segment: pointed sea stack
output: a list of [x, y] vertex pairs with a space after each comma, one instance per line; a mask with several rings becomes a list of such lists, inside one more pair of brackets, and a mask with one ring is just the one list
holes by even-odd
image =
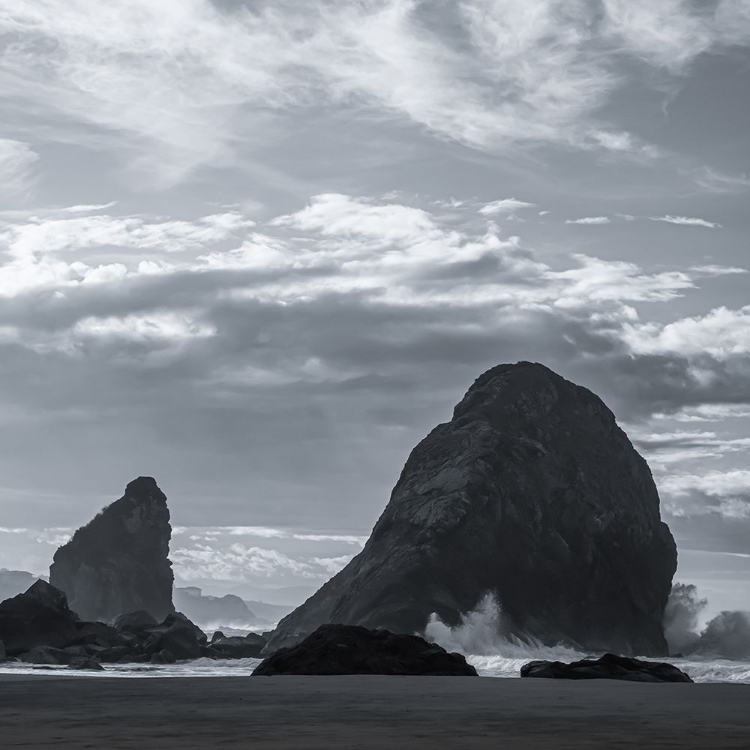
[[522, 362], [493, 368], [477, 379], [454, 411], [452, 420], [435, 428], [412, 452], [388, 503], [363, 551], [312, 597], [281, 621], [264, 653], [298, 642], [324, 623], [343, 623], [406, 633], [422, 633], [432, 613], [454, 627], [490, 593], [499, 602], [503, 634], [532, 638], [547, 644], [567, 643], [582, 649], [654, 656], [668, 652], [661, 621], [676, 567], [676, 547], [668, 526], [661, 521], [659, 497], [650, 470], [599, 397], [539, 364]]
[[107, 622], [122, 614], [140, 610], [150, 613], [159, 622], [175, 610], [172, 601], [173, 573], [168, 557], [171, 534], [170, 517], [166, 499], [153, 478], [140, 477], [127, 485], [124, 496], [107, 507], [88, 524], [77, 531], [69, 542], [57, 550], [50, 571], [50, 583], [66, 593], [70, 608], [83, 619]]

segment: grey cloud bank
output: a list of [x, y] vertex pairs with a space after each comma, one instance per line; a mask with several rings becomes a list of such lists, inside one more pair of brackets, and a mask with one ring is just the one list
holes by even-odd
[[[688, 573], [703, 559], [702, 580], [725, 601], [718, 552], [749, 554], [750, 494], [746, 473], [750, 416], [750, 317], [747, 249], [750, 154], [748, 87], [750, 3], [719, 0], [704, 4], [631, 0], [411, 2], [223, 2], [101, 3], [41, 1], [0, 14], [0, 27], [11, 43], [0, 54], [0, 93], [9, 116], [0, 128], [0, 466], [3, 478], [0, 565], [43, 572], [61, 535], [83, 523], [135, 475], [154, 475], [168, 495], [175, 523], [193, 530], [174, 537], [176, 575], [209, 588], [315, 587], [353, 554], [381, 511], [410, 449], [448, 413], [479, 373], [498, 362], [538, 360], [603, 396], [651, 462]], [[733, 608], [748, 607], [747, 591], [738, 586]]]

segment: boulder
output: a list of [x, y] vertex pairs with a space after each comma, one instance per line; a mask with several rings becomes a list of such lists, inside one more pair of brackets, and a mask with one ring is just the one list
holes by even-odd
[[55, 648], [62, 648], [74, 640], [78, 633], [78, 618], [69, 608], [64, 594], [46, 582], [39, 580], [24, 593], [0, 603], [0, 639], [4, 644], [8, 654], [14, 656], [28, 651], [38, 646], [49, 646]]
[[97, 661], [91, 658], [76, 658], [71, 661], [68, 666], [71, 669], [75, 670], [98, 671], [104, 671], [104, 667]]
[[150, 663], [155, 664], [172, 664], [176, 662], [177, 658], [169, 651], [164, 649], [156, 653], [151, 656]]
[[117, 645], [120, 637], [118, 632], [115, 628], [100, 622], [80, 622], [76, 624], [78, 632], [76, 637], [71, 643], [72, 646], [98, 646], [106, 648]]
[[210, 644], [220, 639], [222, 639], [226, 638], [226, 637], [223, 632], [219, 631], [215, 631], [212, 636], [210, 640]]
[[150, 629], [150, 634], [143, 646], [144, 653], [155, 654], [163, 650], [167, 650], [178, 660], [184, 660], [200, 658], [202, 654], [201, 648], [207, 645], [207, 637], [204, 632], [181, 613], [172, 613], [159, 625]]
[[238, 636], [220, 638], [211, 642], [211, 649], [219, 653], [220, 658], [258, 658], [267, 643], [266, 639], [256, 634], [251, 634], [244, 637]]
[[253, 676], [296, 675], [332, 675], [355, 674], [458, 676], [477, 676], [476, 669], [467, 663], [464, 656], [446, 651], [438, 645], [429, 643], [418, 636], [394, 634], [384, 630], [369, 630], [362, 627], [331, 624], [322, 626], [296, 646], [281, 649], [264, 660], [253, 672]]
[[676, 567], [676, 547], [668, 527], [661, 520], [658, 493], [646, 461], [638, 454], [606, 405], [593, 392], [570, 382], [540, 364], [524, 362], [495, 367], [478, 378], [454, 410], [452, 420], [435, 428], [411, 453], [387, 505], [362, 552], [309, 599], [279, 623], [270, 640], [265, 653], [299, 642], [327, 621], [407, 633], [423, 633], [433, 613], [452, 628], [490, 596], [500, 605], [500, 635], [528, 638], [550, 645], [564, 643], [584, 650], [656, 655], [668, 652], [661, 622]]
[[103, 663], [126, 663], [137, 656], [139, 654], [131, 648], [124, 646], [117, 646], [110, 649], [105, 650], [98, 653], [98, 659]]
[[50, 582], [67, 594], [71, 608], [85, 620], [109, 622], [123, 613], [146, 610], [158, 621], [174, 610], [172, 602], [173, 573], [168, 556], [171, 533], [170, 516], [165, 497], [152, 477], [140, 477], [127, 485], [124, 496], [107, 507], [88, 524], [77, 531], [69, 542], [57, 550], [50, 571]]
[[112, 623], [113, 628], [117, 631], [127, 631], [135, 633], [143, 632], [159, 625], [159, 622], [148, 612], [139, 609], [138, 611], [122, 614], [115, 618]]
[[45, 646], [36, 646], [28, 651], [19, 655], [18, 660], [24, 663], [44, 665], [68, 665], [75, 657], [64, 650]]
[[4, 644], [1, 640], [0, 643], [0, 663], [6, 662], [7, 658], [5, 647]]
[[610, 679], [643, 682], [693, 682], [689, 675], [671, 664], [646, 661], [608, 653], [597, 659], [565, 663], [557, 661], [532, 661], [522, 666], [520, 672], [522, 678], [547, 678], [579, 680], [584, 679]]

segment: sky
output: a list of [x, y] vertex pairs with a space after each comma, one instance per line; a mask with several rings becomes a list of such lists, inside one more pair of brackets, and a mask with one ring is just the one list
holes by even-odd
[[678, 580], [696, 584], [715, 610], [750, 608], [750, 0], [321, 0], [317, 2], [222, 0], [0, 0], [0, 566], [45, 573], [56, 547], [140, 475], [153, 475], [169, 498], [173, 524], [172, 555], [178, 584], [292, 604], [307, 596], [362, 548], [412, 447], [450, 413], [475, 378], [492, 365], [537, 360], [601, 395], [650, 463], [680, 554]]

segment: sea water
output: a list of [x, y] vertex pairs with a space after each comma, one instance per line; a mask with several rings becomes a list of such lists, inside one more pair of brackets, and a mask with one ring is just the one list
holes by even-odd
[[[215, 677], [248, 677], [260, 663], [261, 659], [216, 660], [202, 658], [197, 660], [167, 665], [131, 664], [120, 664], [104, 665], [104, 671], [75, 671], [62, 666], [45, 666], [16, 663], [0, 664], [0, 675], [21, 675], [54, 676], [76, 678], [100, 678], [105, 677], [130, 678]], [[521, 666], [534, 659], [555, 659], [568, 661], [595, 655], [572, 652], [567, 649], [545, 649], [537, 650], [532, 648], [525, 653], [516, 650], [511, 654], [481, 655], [467, 655], [467, 661], [473, 665], [481, 676], [499, 678], [518, 678]], [[721, 660], [673, 659], [667, 660], [689, 674], [696, 683], [725, 682], [750, 684], [750, 662], [740, 662]]]

